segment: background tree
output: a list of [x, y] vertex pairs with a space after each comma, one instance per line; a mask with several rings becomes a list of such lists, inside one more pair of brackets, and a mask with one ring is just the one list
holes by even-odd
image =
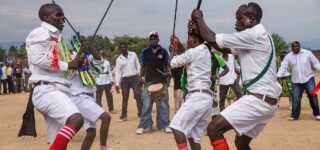
[[18, 51], [16, 47], [14, 46], [10, 46], [10, 48], [9, 48], [7, 56], [8, 56], [6, 60], [8, 63], [13, 63], [15, 60], [17, 56]]
[[[115, 47], [111, 40], [106, 36], [98, 35], [96, 35], [92, 44], [92, 47], [99, 51], [101, 50], [112, 51], [116, 48]], [[92, 36], [89, 36], [87, 37], [89, 41], [91, 40]]]
[[20, 47], [17, 53], [17, 58], [15, 59], [23, 60], [27, 59], [27, 58], [26, 43], [24, 42]]
[[[149, 44], [149, 42], [147, 38], [142, 38], [135, 36], [135, 37], [127, 35], [123, 35], [125, 36], [115, 36], [113, 39], [114, 44], [117, 46], [119, 46], [120, 43], [126, 43], [128, 46], [129, 50], [137, 53], [139, 60], [141, 55], [142, 49], [146, 48]], [[120, 52], [117, 48], [117, 54], [120, 54]]]
[[6, 50], [0, 47], [0, 61], [3, 62], [6, 60]]
[[281, 55], [282, 52], [289, 52], [289, 45], [284, 39], [284, 38], [279, 35], [275, 33], [273, 33], [272, 36], [275, 46], [276, 54], [277, 56]]

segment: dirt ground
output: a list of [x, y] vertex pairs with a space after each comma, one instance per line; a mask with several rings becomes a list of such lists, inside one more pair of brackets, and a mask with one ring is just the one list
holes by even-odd
[[[313, 118], [311, 109], [305, 95], [302, 101], [302, 112], [299, 120], [291, 122], [286, 120], [290, 114], [288, 98], [281, 98], [279, 110], [271, 122], [256, 139], [254, 139], [251, 145], [253, 150], [316, 150], [320, 149], [320, 121], [317, 121]], [[122, 98], [121, 94], [114, 93], [114, 99], [116, 114], [112, 114], [112, 120], [109, 133], [108, 145], [114, 150], [173, 150], [177, 149], [174, 139], [172, 134], [167, 134], [162, 131], [154, 129], [151, 133], [147, 133], [142, 135], [136, 135], [135, 132], [138, 124], [138, 120], [135, 102], [132, 96], [132, 92], [130, 95], [128, 113], [128, 121], [124, 122], [117, 122], [118, 119], [121, 112], [121, 104]], [[18, 137], [17, 135], [22, 123], [22, 116], [26, 108], [28, 93], [21, 93], [23, 94], [0, 95], [0, 150], [14, 150], [18, 149], [29, 150], [42, 150], [50, 148], [47, 142], [45, 124], [43, 117], [36, 110], [36, 125], [38, 137]], [[74, 138], [68, 146], [68, 150], [80, 150], [81, 142], [85, 135], [83, 128]], [[201, 142], [203, 150], [208, 150], [212, 149], [209, 143], [209, 139], [204, 134]], [[235, 135], [234, 131], [229, 131], [226, 136], [231, 149], [236, 149], [233, 143], [234, 135]], [[170, 104], [171, 118], [174, 116], [174, 104], [172, 86], [169, 88], [170, 98]], [[97, 136], [93, 144], [92, 149], [94, 150], [99, 148], [99, 136], [97, 131]], [[107, 109], [105, 98], [103, 98], [103, 106], [106, 111]], [[152, 112], [153, 118], [155, 121], [155, 111]]]

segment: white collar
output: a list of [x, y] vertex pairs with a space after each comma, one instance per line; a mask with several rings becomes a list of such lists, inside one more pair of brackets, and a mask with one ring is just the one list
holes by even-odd
[[60, 32], [57, 28], [46, 22], [43, 22], [42, 20], [41, 25], [41, 26], [46, 28], [50, 31], [54, 33], [55, 32], [59, 31]]
[[[128, 51], [128, 57], [129, 59], [129, 55], [133, 54], [131, 53], [133, 52]], [[120, 57], [125, 58], [123, 59], [128, 59], [126, 57], [121, 54]]]

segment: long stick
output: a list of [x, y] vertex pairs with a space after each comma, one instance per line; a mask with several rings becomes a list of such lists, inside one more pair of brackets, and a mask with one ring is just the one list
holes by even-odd
[[200, 5], [201, 7], [202, 0], [198, 0], [197, 8], [196, 9], [200, 10]]
[[173, 31], [173, 36], [175, 33], [176, 19], [177, 11], [178, 0], [176, 0], [175, 7], [175, 13], [174, 18]]
[[[78, 35], [75, 29], [71, 24], [65, 15], [65, 20], [66, 20], [68, 24], [74, 32], [77, 37]], [[57, 5], [54, 0], [52, 0], [52, 3], [56, 5]]]
[[106, 11], [105, 12], [99, 24], [92, 37], [87, 48], [85, 49], [89, 49], [89, 48], [91, 45], [97, 33], [97, 32], [99, 29], [105, 17], [111, 6], [113, 2], [113, 0], [111, 0]]

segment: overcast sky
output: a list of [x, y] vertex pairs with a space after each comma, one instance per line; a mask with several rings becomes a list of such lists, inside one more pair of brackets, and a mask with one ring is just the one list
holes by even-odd
[[[175, 0], [114, 0], [110, 10], [98, 33], [113, 38], [115, 35], [120, 36], [127, 34], [132, 36], [147, 37], [150, 31], [158, 31], [160, 35], [160, 43], [168, 44], [170, 34], [172, 33], [173, 24]], [[263, 13], [262, 23], [270, 33], [277, 33], [281, 36], [288, 42], [295, 40], [304, 41], [320, 39], [320, 0], [252, 0], [260, 5], [263, 9]], [[38, 9], [43, 4], [52, 2], [49, 0], [0, 0], [0, 16], [1, 20], [0, 27], [0, 42], [20, 41], [24, 41], [30, 31], [40, 25], [40, 21], [38, 17]], [[56, 0], [56, 3], [60, 5], [64, 10], [65, 15], [76, 28], [84, 35], [92, 35], [108, 5], [111, 0]], [[201, 10], [203, 10], [206, 21], [212, 29], [218, 33], [229, 33], [234, 32], [235, 14], [236, 9], [242, 4], [250, 2], [245, 0], [203, 0]], [[190, 16], [191, 12], [196, 6], [198, 0], [179, 0], [178, 7], [176, 30], [176, 34], [184, 41], [186, 40], [187, 22]], [[64, 34], [65, 38], [70, 37], [72, 33], [71, 28], [66, 24], [64, 30]]]

